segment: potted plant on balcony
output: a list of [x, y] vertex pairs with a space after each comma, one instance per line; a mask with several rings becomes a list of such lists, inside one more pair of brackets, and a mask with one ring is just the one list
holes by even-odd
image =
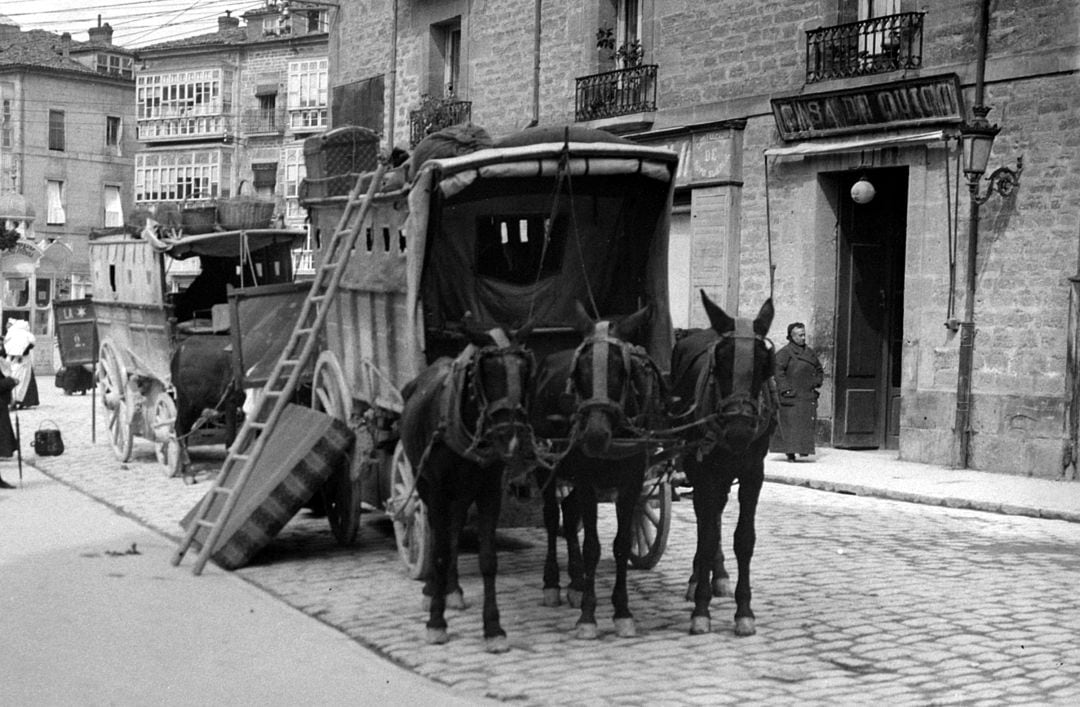
[[634, 111], [645, 99], [646, 88], [645, 83], [646, 75], [643, 69], [644, 49], [640, 39], [636, 38], [616, 45], [614, 29], [608, 27], [597, 30], [596, 45], [599, 50], [605, 53], [607, 61], [614, 66], [617, 74], [613, 75], [611, 83], [602, 93], [601, 98], [605, 99], [605, 107], [616, 115]]

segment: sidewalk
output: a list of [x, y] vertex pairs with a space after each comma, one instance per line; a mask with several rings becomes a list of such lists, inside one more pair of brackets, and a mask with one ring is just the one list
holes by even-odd
[[878, 497], [910, 502], [1067, 521], [1080, 523], [1080, 482], [1051, 480], [1006, 474], [954, 469], [899, 460], [896, 450], [858, 451], [818, 447], [816, 455], [791, 463], [779, 454], [768, 454], [765, 465], [766, 480], [828, 491]]

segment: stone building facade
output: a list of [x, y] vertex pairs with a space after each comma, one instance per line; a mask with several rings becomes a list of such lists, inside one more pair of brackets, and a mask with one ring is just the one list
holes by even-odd
[[[85, 296], [90, 278], [87, 242], [91, 229], [122, 224], [132, 198], [130, 177], [135, 149], [133, 53], [112, 43], [112, 28], [106, 23], [89, 29], [87, 41], [74, 40], [69, 33], [57, 34], [40, 30], [25, 31], [0, 14], [0, 202], [8, 205], [20, 201], [29, 208], [25, 219], [4, 219], [23, 234], [14, 247], [0, 251], [0, 328], [12, 318], [28, 319], [37, 339], [34, 356], [36, 370], [42, 374], [53, 374], [59, 361], [54, 349], [55, 325], [52, 302]], [[18, 214], [0, 213], [7, 218]]]
[[[1080, 261], [1080, 125], [1076, 95], [1080, 84], [1080, 8], [1070, 0], [929, 0], [788, 0], [768, 1], [612, 0], [515, 2], [510, 0], [360, 0], [334, 10], [330, 46], [330, 89], [378, 78], [384, 89], [381, 128], [396, 146], [410, 144], [410, 114], [426, 95], [467, 103], [470, 120], [497, 136], [531, 125], [587, 124], [678, 151], [682, 159], [672, 221], [671, 259], [673, 319], [678, 327], [704, 324], [697, 291], [702, 288], [731, 311], [753, 313], [771, 293], [777, 308], [773, 337], [780, 342], [788, 322], [803, 321], [827, 371], [819, 406], [819, 442], [854, 448], [896, 448], [905, 460], [956, 465], [961, 322], [966, 315], [970, 196], [960, 165], [960, 127], [970, 122], [978, 91], [999, 128], [987, 170], [1023, 165], [1018, 189], [992, 196], [980, 207], [972, 307], [974, 327], [968, 465], [983, 470], [1075, 480], [1080, 360], [1077, 272]], [[873, 200], [856, 204], [850, 189], [864, 177], [876, 190]], [[981, 11], [986, 10], [986, 53], [980, 52]]]

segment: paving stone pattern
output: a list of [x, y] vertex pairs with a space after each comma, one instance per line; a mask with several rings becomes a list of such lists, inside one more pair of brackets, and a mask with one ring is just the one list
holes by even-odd
[[[629, 589], [640, 635], [632, 639], [617, 639], [611, 622], [612, 538], [614, 527], [610, 506], [603, 509], [605, 555], [599, 569], [600, 639], [586, 642], [572, 637], [577, 610], [540, 606], [543, 533], [537, 528], [500, 530], [499, 607], [513, 649], [504, 655], [489, 655], [482, 650], [479, 604], [482, 592], [475, 554], [464, 554], [461, 569], [469, 610], [449, 613], [451, 642], [444, 646], [426, 646], [420, 584], [404, 577], [388, 521], [376, 514], [367, 517], [356, 548], [336, 547], [326, 520], [301, 512], [240, 576], [397, 663], [461, 693], [524, 705], [898, 704], [1080, 704], [1080, 611], [1076, 611], [1080, 571], [1080, 525], [1063, 521], [1003, 515], [839, 494], [769, 483], [762, 494], [753, 571], [758, 635], [740, 640], [732, 634], [732, 599], [715, 599], [711, 635], [688, 636], [690, 605], [682, 599], [693, 553], [694, 523], [690, 501], [676, 502], [669, 548], [655, 570], [631, 572]], [[180, 519], [209, 489], [208, 477], [224, 457], [223, 450], [203, 448], [195, 458], [205, 468], [194, 485], [165, 477], [148, 442], [137, 439], [134, 460], [122, 465], [113, 458], [99, 412], [96, 444], [90, 444], [90, 395], [66, 397], [42, 380], [43, 406], [19, 413], [27, 463], [178, 540]], [[36, 458], [28, 445], [35, 429], [48, 418], [61, 427], [68, 450], [60, 457]], [[730, 546], [735, 500], [725, 515], [725, 545]], [[194, 550], [172, 571], [190, 572]], [[4, 477], [16, 478], [12, 462], [5, 462]]]

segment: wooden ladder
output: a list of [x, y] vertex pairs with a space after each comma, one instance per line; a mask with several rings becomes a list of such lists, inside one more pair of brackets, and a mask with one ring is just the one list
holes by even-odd
[[[289, 339], [271, 372], [254, 409], [242, 425], [213, 484], [201, 502], [172, 558], [172, 565], [178, 565], [202, 528], [209, 529], [209, 534], [202, 543], [192, 571], [197, 575], [201, 573], [262, 454], [265, 444], [296, 389], [303, 370], [316, 353], [317, 335], [323, 326], [344, 270], [364, 223], [375, 193], [382, 181], [387, 166], [381, 161], [370, 182], [366, 195], [361, 197], [362, 178], [358, 177], [348, 196], [344, 210], [328, 245]], [[219, 495], [225, 500], [213, 514], [214, 501]]]

